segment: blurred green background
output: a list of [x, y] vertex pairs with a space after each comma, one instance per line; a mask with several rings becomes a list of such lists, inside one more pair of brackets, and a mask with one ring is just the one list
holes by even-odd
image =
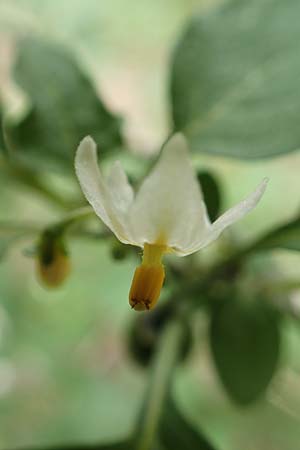
[[[34, 260], [24, 256], [22, 250], [33, 244], [31, 239], [22, 241], [10, 249], [0, 266], [0, 448], [5, 449], [79, 442], [109, 442], [124, 437], [132, 430], [141, 401], [145, 380], [144, 373], [129, 356], [127, 348], [128, 329], [135, 313], [128, 308], [127, 295], [136, 261], [133, 257], [117, 262], [112, 259], [109, 243], [79, 239], [69, 241], [73, 270], [66, 284], [57, 291], [46, 291], [35, 279]], [[168, 133], [168, 66], [172, 50], [185, 22], [193, 12], [210, 6], [210, 0], [120, 1], [72, 0], [0, 0], [0, 95], [6, 111], [15, 115], [25, 107], [24, 95], [11, 78], [10, 71], [19, 38], [33, 33], [45, 36], [71, 49], [92, 79], [109, 109], [123, 117], [123, 130], [128, 144], [136, 155], [154, 155]], [[268, 450], [296, 450], [300, 437], [300, 364], [299, 360], [300, 340], [299, 326], [300, 304], [300, 291], [294, 291], [285, 307], [294, 315], [294, 320], [285, 323], [281, 365], [264, 399], [247, 409], [239, 408], [231, 404], [223, 390], [213, 368], [207, 341], [207, 318], [201, 312], [194, 316], [194, 327], [198, 344], [176, 378], [175, 395], [187, 418], [196, 426], [200, 426], [220, 449]], [[195, 166], [212, 169], [223, 183], [224, 195], [223, 210], [248, 194], [265, 175], [271, 179], [265, 196], [256, 211], [234, 227], [240, 241], [246, 241], [261, 232], [292, 217], [298, 208], [300, 152], [271, 160], [244, 162], [218, 157], [194, 156]], [[0, 219], [33, 221], [46, 224], [59, 216], [60, 211], [4, 177], [0, 182]], [[281, 249], [269, 257], [258, 257], [260, 265], [277, 264], [277, 281], [286, 275], [295, 278], [300, 276], [299, 256]], [[48, 175], [54, 186], [67, 192], [78, 191], [75, 181]], [[223, 244], [217, 243], [202, 252], [199, 258], [209, 258]], [[126, 165], [134, 165], [130, 158]]]

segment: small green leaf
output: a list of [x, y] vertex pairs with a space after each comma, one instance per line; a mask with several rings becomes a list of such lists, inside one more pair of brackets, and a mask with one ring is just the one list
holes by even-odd
[[249, 305], [242, 304], [234, 298], [228, 298], [217, 306], [213, 313], [210, 329], [210, 341], [212, 354], [218, 373], [229, 396], [238, 404], [246, 405], [256, 400], [267, 388], [277, 367], [279, 356], [280, 337], [277, 317], [272, 310], [263, 305], [261, 300]]
[[300, 29], [299, 24], [300, 4], [299, 0], [232, 0], [212, 9], [207, 13], [194, 18], [189, 24], [174, 53], [171, 82], [171, 92], [175, 130], [182, 130], [189, 140], [192, 150], [240, 158], [262, 158], [287, 153], [300, 148], [300, 129], [299, 125], [300, 107], [299, 97], [300, 93], [300, 66], [299, 51]]
[[221, 203], [221, 192], [219, 188], [219, 185], [216, 178], [209, 171], [203, 171], [198, 173], [197, 177], [202, 189], [204, 199], [209, 217], [212, 222], [218, 217], [220, 211]]
[[164, 408], [164, 413], [161, 420], [159, 432], [159, 438], [165, 450], [214, 450], [215, 448], [199, 430], [192, 427], [192, 425], [188, 423], [178, 410], [174, 402], [171, 398], [168, 398]]
[[271, 231], [264, 236], [254, 245], [253, 250], [264, 250], [269, 249], [282, 248], [290, 250], [300, 251], [300, 218], [296, 218], [296, 219]]
[[121, 144], [120, 129], [120, 120], [112, 115], [106, 108], [99, 98], [91, 82], [70, 54], [65, 50], [52, 44], [35, 39], [26, 39], [20, 45], [19, 52], [15, 67], [15, 77], [17, 82], [29, 96], [32, 104], [32, 108], [26, 117], [17, 125], [11, 127], [7, 130], [11, 148], [22, 162], [30, 165], [35, 165], [49, 169], [58, 167], [62, 170], [73, 167], [74, 153], [81, 139], [87, 135], [91, 135], [100, 146], [102, 154]]

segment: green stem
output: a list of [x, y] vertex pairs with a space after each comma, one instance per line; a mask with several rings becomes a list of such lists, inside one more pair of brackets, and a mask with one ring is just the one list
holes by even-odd
[[54, 224], [49, 226], [48, 228], [54, 230], [61, 231], [65, 230], [69, 227], [83, 220], [85, 220], [95, 215], [94, 214], [93, 209], [89, 206], [84, 206], [86, 207], [79, 208], [74, 210], [67, 214], [60, 220]]
[[1, 160], [1, 168], [8, 176], [13, 177], [15, 181], [25, 186], [34, 191], [38, 194], [43, 196], [47, 200], [63, 209], [71, 209], [80, 206], [81, 201], [80, 203], [77, 199], [73, 200], [67, 199], [61, 196], [56, 192], [49, 188], [49, 187], [40, 177], [36, 172], [32, 170], [14, 162], [9, 162]]
[[[12, 232], [37, 233], [45, 229], [51, 230], [59, 232], [63, 231], [72, 225], [82, 220], [84, 220], [94, 215], [92, 208], [88, 206], [74, 210], [67, 214], [60, 220], [45, 227], [45, 225], [31, 222], [22, 222], [20, 223], [8, 220], [0, 220], [0, 232]], [[97, 232], [97, 237], [99, 234]]]
[[[49, 233], [53, 235], [58, 235], [62, 234], [66, 231], [73, 225], [74, 225], [95, 215], [90, 205], [73, 211], [66, 215], [60, 220], [46, 226], [42, 224], [26, 222], [19, 223], [4, 220], [0, 221], [0, 233], [18, 234], [24, 236], [33, 234], [38, 234], [42, 232]], [[76, 228], [69, 233], [76, 237], [83, 237], [93, 239], [104, 239], [110, 236], [111, 234], [107, 228], [101, 231], [93, 231], [85, 229], [80, 229]]]
[[160, 418], [163, 408], [164, 401], [169, 390], [172, 374], [177, 363], [180, 349], [180, 344], [182, 336], [182, 326], [178, 319], [170, 321], [161, 337], [156, 354], [154, 357], [152, 369], [150, 375], [150, 379], [139, 421], [137, 429], [136, 444], [136, 450], [150, 450], [156, 438]]

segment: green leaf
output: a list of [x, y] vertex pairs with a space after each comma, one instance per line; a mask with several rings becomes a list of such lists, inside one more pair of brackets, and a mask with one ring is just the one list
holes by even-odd
[[212, 222], [216, 220], [220, 212], [221, 202], [221, 193], [217, 179], [209, 171], [203, 171], [198, 173], [197, 177], [202, 189], [204, 199], [209, 217]]
[[299, 25], [300, 5], [299, 0], [232, 0], [192, 20], [179, 42], [174, 54], [171, 81], [172, 110], [175, 129], [183, 131], [189, 140], [192, 149], [213, 154], [242, 158], [262, 158], [287, 153], [300, 148], [300, 129], [299, 125], [300, 107], [300, 64], [299, 53], [300, 29]]
[[234, 298], [228, 298], [216, 307], [213, 313], [210, 329], [210, 341], [213, 358], [219, 375], [227, 392], [232, 399], [239, 404], [246, 405], [257, 399], [267, 388], [277, 367], [279, 357], [280, 337], [277, 315], [263, 304], [261, 300], [249, 305], [242, 304]]
[[290, 250], [300, 251], [300, 216], [292, 221], [273, 230], [268, 233], [264, 236], [253, 246], [253, 250], [264, 250], [269, 249], [282, 248]]
[[162, 417], [159, 432], [159, 438], [165, 450], [214, 450], [214, 448], [200, 431], [193, 428], [191, 424], [188, 423], [178, 410], [173, 400], [169, 397], [164, 408], [164, 413]]
[[59, 168], [63, 170], [68, 167], [72, 170], [75, 151], [81, 139], [87, 135], [91, 135], [101, 148], [101, 154], [106, 153], [113, 148], [119, 146], [121, 142], [120, 131], [120, 120], [110, 113], [99, 98], [91, 82], [73, 58], [66, 50], [52, 44], [35, 39], [27, 39], [20, 44], [19, 53], [15, 68], [15, 77], [17, 82], [29, 96], [32, 104], [32, 108], [27, 116], [18, 125], [8, 129], [9, 139], [12, 149], [19, 158], [27, 164], [47, 168]]

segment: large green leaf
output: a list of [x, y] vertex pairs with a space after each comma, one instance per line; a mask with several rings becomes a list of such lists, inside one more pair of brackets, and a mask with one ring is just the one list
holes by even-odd
[[213, 312], [210, 330], [210, 339], [212, 354], [217, 370], [225, 388], [232, 399], [239, 404], [246, 405], [257, 399], [265, 390], [271, 380], [278, 363], [280, 338], [277, 316], [275, 316], [274, 312], [263, 305], [262, 300], [246, 306], [233, 298], [226, 298]]
[[189, 424], [178, 410], [173, 400], [169, 397], [164, 408], [164, 412], [161, 421], [159, 431], [159, 438], [163, 446], [167, 450], [214, 450], [215, 448], [209, 442], [205, 436]]
[[27, 39], [20, 44], [19, 53], [15, 68], [15, 79], [28, 95], [32, 103], [32, 108], [23, 121], [9, 130], [9, 135], [11, 147], [22, 161], [30, 165], [37, 164], [46, 168], [59, 166], [64, 170], [66, 166], [73, 167], [74, 151], [82, 138], [87, 135], [92, 135], [101, 148], [101, 152], [106, 152], [120, 144], [120, 121], [109, 112], [98, 97], [93, 85], [70, 54], [62, 48], [49, 43], [34, 39]]
[[261, 250], [278, 248], [282, 248], [292, 250], [300, 251], [300, 219], [299, 217], [284, 225], [278, 227], [268, 233], [259, 240], [253, 247], [254, 250]]
[[286, 153], [300, 148], [300, 129], [299, 125], [300, 107], [300, 57], [300, 29], [299, 25], [300, 5], [299, 0], [232, 0], [192, 20], [179, 42], [174, 54], [171, 81], [171, 92], [175, 130], [182, 130], [188, 138], [192, 149], [204, 152], [241, 158], [260, 158]]

